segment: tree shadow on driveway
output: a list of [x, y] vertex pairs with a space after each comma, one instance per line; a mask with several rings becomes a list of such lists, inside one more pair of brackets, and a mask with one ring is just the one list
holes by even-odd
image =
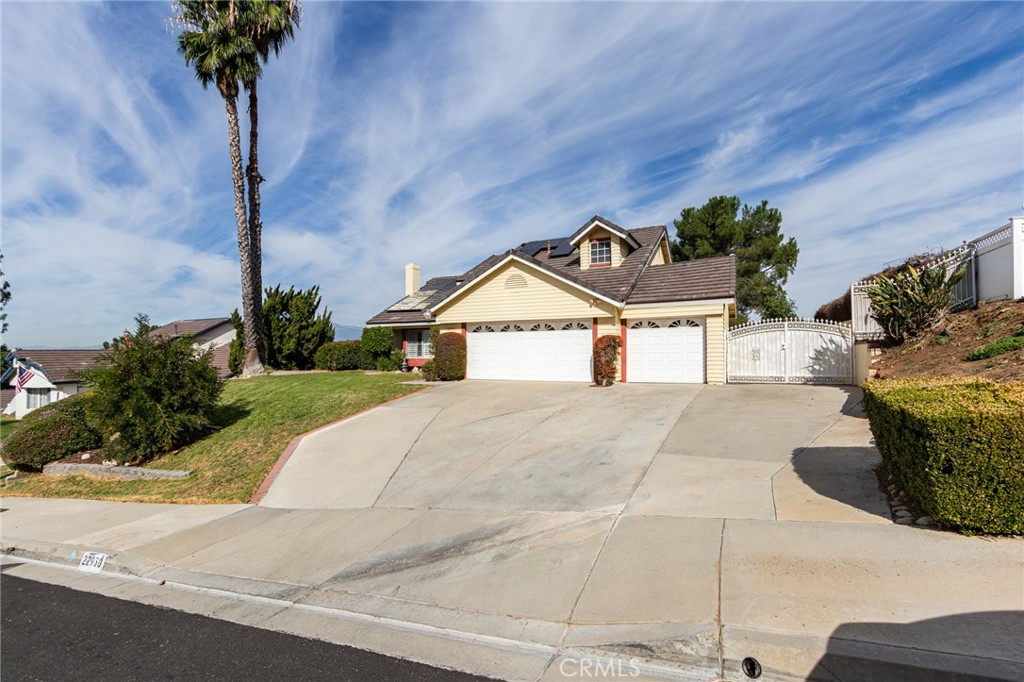
[[773, 476], [773, 487], [779, 520], [836, 521], [866, 521], [865, 513], [887, 520], [891, 519], [888, 501], [879, 485], [876, 470], [882, 460], [874, 447], [827, 446], [803, 448], [794, 451], [791, 463]]
[[905, 624], [865, 622], [841, 624], [831, 633], [826, 652], [810, 673], [808, 680], [827, 682], [849, 682], [885, 680], [898, 680], [902, 682], [957, 682], [1024, 679], [1024, 658], [1021, 647], [1021, 639], [1024, 632], [1024, 611], [983, 611], [926, 619]]

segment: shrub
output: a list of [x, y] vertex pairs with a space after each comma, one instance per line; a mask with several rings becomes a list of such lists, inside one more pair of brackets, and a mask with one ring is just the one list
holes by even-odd
[[[264, 360], [267, 366], [276, 369], [293, 369], [306, 370], [315, 366], [315, 354], [320, 347], [334, 340], [335, 329], [331, 321], [331, 312], [326, 310], [320, 311], [321, 299], [318, 285], [306, 290], [296, 290], [293, 285], [286, 291], [279, 285], [272, 289], [265, 289], [262, 307]], [[228, 364], [232, 373], [239, 373], [244, 359], [244, 323], [236, 308], [231, 317], [236, 334], [230, 345]]]
[[404, 357], [401, 349], [394, 349], [389, 355], [385, 355], [378, 358], [376, 364], [376, 370], [384, 372], [393, 372], [399, 370]]
[[1024, 467], [1020, 458], [1024, 450], [1024, 384], [997, 384], [991, 381], [969, 378], [919, 378], [865, 383], [865, 404], [877, 446], [893, 478], [926, 512], [942, 524], [971, 532], [1010, 534], [1024, 534]]
[[907, 338], [915, 337], [931, 329], [942, 320], [953, 305], [953, 288], [965, 274], [964, 268], [950, 276], [944, 266], [919, 270], [908, 265], [906, 270], [890, 276], [879, 276], [868, 292], [872, 305], [872, 316], [884, 330], [888, 339], [896, 343], [901, 343]]
[[454, 332], [440, 333], [437, 339], [433, 364], [433, 370], [438, 381], [455, 381], [465, 379], [467, 355], [465, 337], [460, 333]]
[[345, 340], [347, 341], [331, 342], [320, 347], [315, 356], [316, 368], [335, 371], [361, 369], [364, 362], [364, 355], [359, 340]]
[[102, 437], [99, 431], [90, 424], [87, 413], [89, 394], [79, 394], [37, 409], [25, 417], [19, 426], [3, 443], [2, 452], [4, 462], [12, 468], [27, 471], [40, 471], [43, 466], [75, 453], [100, 447], [102, 443]]
[[851, 292], [848, 288], [843, 295], [820, 306], [814, 315], [814, 319], [823, 320], [828, 320], [838, 322], [847, 322], [852, 320], [852, 305]]
[[382, 355], [390, 354], [394, 346], [394, 333], [391, 327], [367, 327], [363, 329], [360, 342], [362, 349], [376, 358]]
[[428, 360], [421, 366], [422, 378], [426, 381], [436, 381], [437, 377], [434, 362], [433, 360]]
[[84, 378], [93, 389], [92, 406], [97, 425], [103, 434], [105, 456], [122, 464], [145, 461], [187, 442], [208, 424], [219, 398], [223, 383], [212, 363], [210, 352], [197, 353], [189, 336], [171, 339], [162, 336], [152, 337], [148, 316], [140, 315], [136, 319], [136, 331], [106, 345], [106, 365], [84, 372]]
[[594, 379], [596, 384], [606, 386], [612, 384], [616, 377], [619, 350], [621, 346], [621, 338], [613, 335], [605, 335], [598, 338], [594, 343], [593, 355], [594, 361]]
[[974, 361], [991, 358], [1000, 355], [1017, 350], [1024, 349], [1024, 336], [1008, 336], [1001, 339], [991, 342], [973, 350], [965, 356], [965, 360], [970, 361]]
[[441, 329], [439, 325], [432, 325], [428, 331], [428, 338], [430, 353], [432, 357], [436, 348], [437, 339], [441, 332]]

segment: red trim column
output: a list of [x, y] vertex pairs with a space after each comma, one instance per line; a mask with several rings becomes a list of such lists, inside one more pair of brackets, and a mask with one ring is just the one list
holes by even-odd
[[599, 318], [595, 317], [591, 319], [593, 323], [592, 326], [592, 340], [595, 345], [598, 338], [598, 319]]
[[627, 380], [627, 320], [625, 319], [620, 320], [621, 356], [620, 360], [621, 370], [621, 382], [626, 384]]
[[461, 332], [464, 337], [468, 336], [467, 335], [468, 327], [467, 323], [462, 323], [461, 326]]
[[402, 344], [402, 348], [403, 356], [404, 358], [408, 358], [408, 354], [407, 347], [408, 342], [407, 339], [403, 333]]

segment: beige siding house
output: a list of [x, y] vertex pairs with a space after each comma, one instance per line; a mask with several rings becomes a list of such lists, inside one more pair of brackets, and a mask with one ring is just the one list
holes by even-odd
[[596, 215], [570, 236], [530, 242], [488, 258], [461, 276], [435, 278], [419, 287], [419, 268], [411, 263], [406, 269], [406, 297], [367, 321], [370, 326], [392, 326], [411, 366], [422, 364], [430, 356], [425, 334], [432, 324], [467, 335], [467, 378], [474, 379], [592, 381], [592, 345], [601, 334], [622, 338], [619, 371], [622, 382], [725, 383], [725, 343], [729, 317], [735, 314], [736, 267], [733, 256], [672, 264], [666, 226], [626, 229]]

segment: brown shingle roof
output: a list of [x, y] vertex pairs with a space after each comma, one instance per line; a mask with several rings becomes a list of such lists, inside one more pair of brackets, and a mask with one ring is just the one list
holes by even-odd
[[174, 337], [186, 334], [190, 334], [196, 336], [206, 331], [230, 321], [229, 317], [221, 317], [217, 318], [204, 318], [198, 319], [178, 320], [161, 326], [154, 329], [150, 334]]
[[[424, 317], [423, 310], [429, 310], [455, 293], [457, 287], [465, 287], [497, 264], [511, 255], [617, 302], [639, 303], [693, 300], [731, 297], [735, 295], [735, 263], [730, 257], [648, 267], [661, 240], [668, 235], [666, 226], [660, 225], [627, 230], [597, 215], [578, 230], [576, 235], [595, 219], [631, 236], [640, 246], [627, 255], [618, 267], [599, 267], [581, 270], [578, 246], [567, 256], [552, 256], [557, 250], [542, 249], [534, 254], [531, 246], [547, 242], [553, 246], [569, 239], [538, 240], [487, 258], [460, 277], [434, 279], [451, 279], [450, 285], [440, 289], [422, 302], [416, 300], [416, 310], [385, 310], [368, 320], [367, 324], [372, 324], [433, 323], [433, 317]], [[420, 291], [429, 289], [430, 281]]]
[[567, 257], [551, 258], [545, 250], [537, 254], [536, 260], [551, 266], [560, 274], [575, 276], [581, 284], [618, 301], [624, 300], [642, 272], [662, 236], [667, 234], [665, 226], [651, 226], [626, 231], [642, 245], [627, 255], [618, 267], [598, 267], [581, 270], [579, 266], [579, 253], [578, 249]]
[[653, 303], [734, 297], [736, 288], [736, 269], [735, 256], [729, 256], [703, 259], [652, 266], [644, 271], [628, 299], [627, 304]]
[[103, 351], [94, 349], [88, 350], [24, 350], [20, 349], [15, 352], [16, 357], [28, 360], [41, 367], [51, 383], [68, 382], [76, 381], [78, 372], [99, 365], [99, 357]]

